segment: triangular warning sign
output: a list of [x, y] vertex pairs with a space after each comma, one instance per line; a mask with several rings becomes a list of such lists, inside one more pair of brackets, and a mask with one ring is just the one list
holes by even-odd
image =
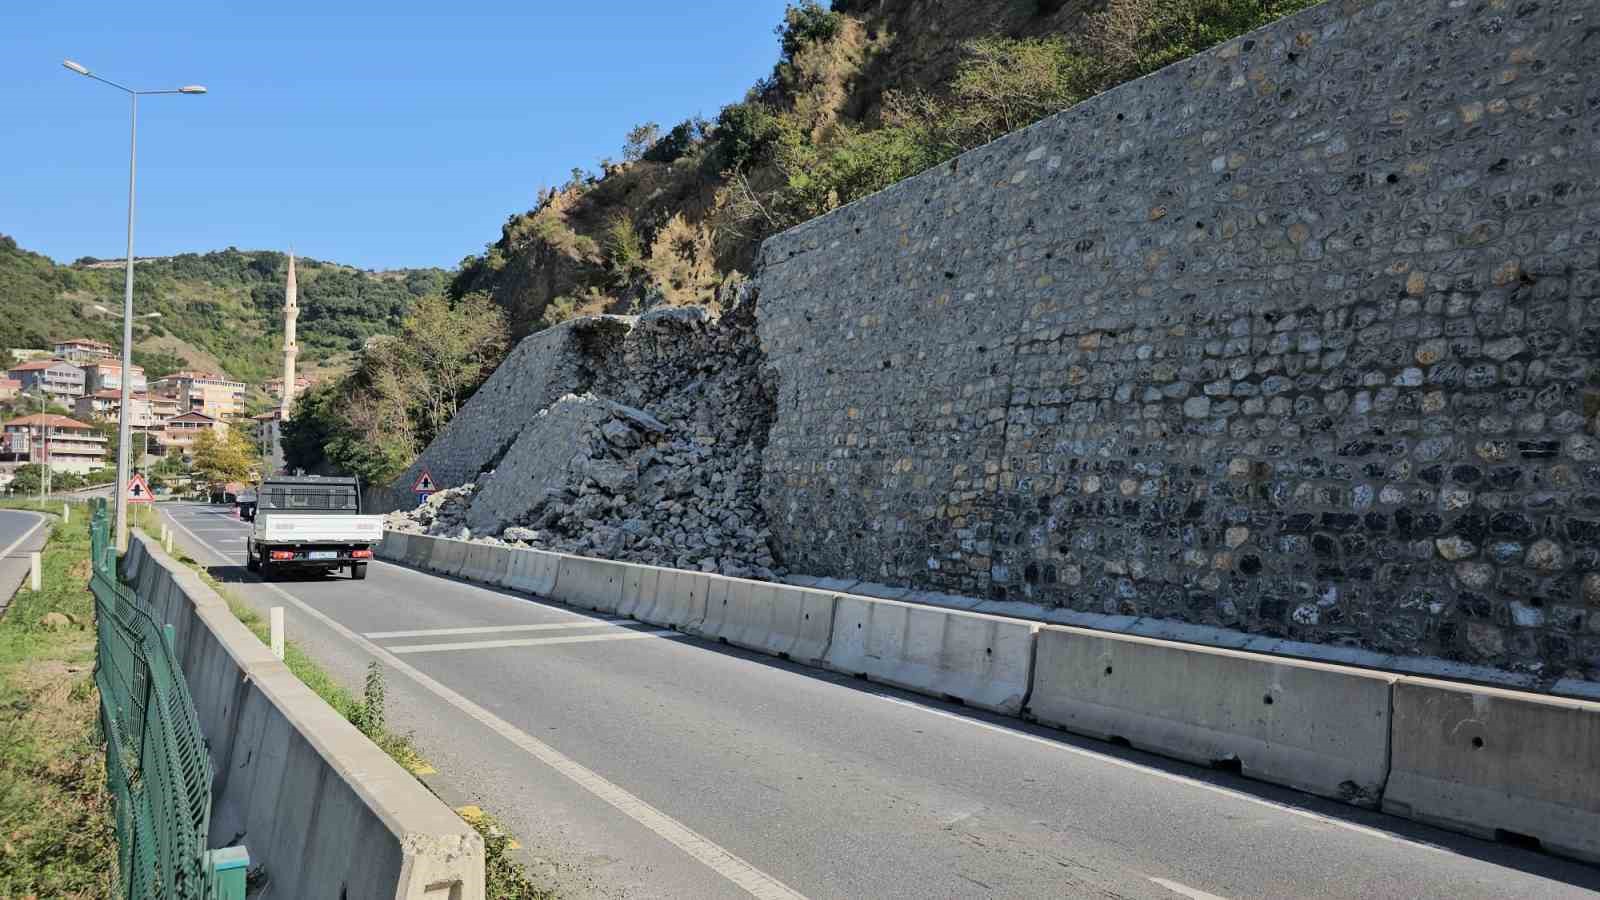
[[433, 492], [437, 490], [431, 474], [425, 468], [419, 475], [413, 487], [413, 492]]
[[125, 501], [131, 503], [149, 503], [154, 501], [154, 497], [144, 476], [140, 473], [136, 473], [129, 479], [124, 496]]

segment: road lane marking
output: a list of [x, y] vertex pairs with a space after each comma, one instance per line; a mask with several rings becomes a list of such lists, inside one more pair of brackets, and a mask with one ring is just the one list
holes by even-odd
[[1040, 737], [1012, 728], [954, 714], [901, 698], [878, 693], [879, 699], [912, 709], [1027, 741], [1084, 758], [1229, 797], [1238, 800], [1390, 842], [1424, 849], [1443, 854], [1451, 854], [1450, 849], [1291, 806], [1230, 788], [1057, 741]]
[[26, 531], [2, 551], [0, 551], [0, 558], [8, 558], [16, 547], [28, 539], [46, 523], [47, 519], [43, 514], [24, 510], [13, 510], [36, 518], [34, 525]]
[[[676, 847], [759, 900], [805, 900], [804, 895], [615, 784], [473, 702], [276, 585], [262, 581], [261, 586], [277, 594], [306, 614], [454, 707]], [[174, 523], [195, 542], [230, 564], [233, 560], [180, 523]]]
[[408, 654], [537, 646], [641, 639], [659, 637], [685, 637], [681, 633], [666, 629], [648, 631], [626, 630], [618, 633], [536, 638], [394, 646], [388, 648], [391, 653]]
[[1148, 880], [1172, 892], [1194, 900], [1228, 900], [1226, 898], [1190, 887], [1177, 882], [1161, 878], [1149, 877]]
[[376, 632], [363, 633], [364, 637], [375, 640], [382, 639], [501, 633], [527, 631], [559, 630], [600, 627], [617, 622], [631, 622], [626, 619], [605, 618], [587, 622], [527, 624], [477, 627], [467, 627], [404, 631]]

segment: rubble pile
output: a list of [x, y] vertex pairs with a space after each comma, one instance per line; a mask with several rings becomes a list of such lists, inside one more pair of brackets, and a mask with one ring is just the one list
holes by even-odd
[[785, 574], [772, 549], [772, 536], [758, 500], [764, 445], [774, 411], [773, 385], [757, 340], [752, 302], [741, 301], [716, 321], [699, 308], [665, 310], [640, 317], [625, 339], [620, 357], [610, 352], [584, 393], [563, 395], [531, 421], [491, 470], [472, 483], [436, 493], [414, 510], [389, 515], [389, 528], [752, 578], [775, 579]]

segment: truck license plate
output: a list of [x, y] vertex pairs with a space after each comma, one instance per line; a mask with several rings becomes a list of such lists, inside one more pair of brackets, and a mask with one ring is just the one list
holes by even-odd
[[337, 559], [338, 555], [336, 551], [308, 551], [308, 559], [315, 560], [326, 560]]

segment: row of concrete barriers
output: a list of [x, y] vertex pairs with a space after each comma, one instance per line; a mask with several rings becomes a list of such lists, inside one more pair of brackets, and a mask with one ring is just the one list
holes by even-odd
[[1490, 839], [1534, 839], [1551, 852], [1600, 864], [1600, 704], [1342, 666], [1028, 621], [825, 590], [389, 531], [378, 555], [416, 568], [537, 595], [1001, 713], [1192, 762], [1235, 768], [1246, 776]]
[[191, 570], [164, 553], [157, 541], [135, 531], [121, 572], [162, 623], [173, 626], [173, 640], [207, 743], [215, 775], [210, 826], [212, 846], [226, 845], [242, 834], [249, 845], [252, 868], [261, 867], [271, 896], [421, 900], [479, 900], [485, 896], [484, 846], [481, 837], [424, 786], [306, 686], [231, 613], [225, 602]]

